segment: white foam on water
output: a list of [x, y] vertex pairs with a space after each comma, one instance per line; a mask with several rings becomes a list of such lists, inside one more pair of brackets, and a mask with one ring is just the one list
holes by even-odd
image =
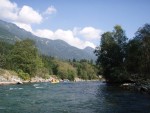
[[44, 88], [42, 87], [34, 87], [37, 88]]
[[40, 85], [41, 84], [35, 84], [32, 86], [36, 87]]
[[9, 90], [13, 90], [15, 88], [9, 88]]
[[22, 88], [9, 88], [9, 90], [20, 90], [24, 88]]

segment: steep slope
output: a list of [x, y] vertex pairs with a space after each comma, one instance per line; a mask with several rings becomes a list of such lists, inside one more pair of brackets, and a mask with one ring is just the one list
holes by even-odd
[[30, 39], [34, 40], [35, 42], [36, 38], [37, 37], [32, 34], [32, 33], [25, 31], [25, 30], [20, 28], [14, 24], [10, 23], [0, 20], [0, 36], [1, 40], [10, 41], [8, 42], [13, 42], [13, 43], [17, 41], [17, 40], [21, 40], [29, 38]]
[[93, 49], [89, 47], [82, 50], [72, 46], [65, 42], [61, 40], [52, 40], [44, 38], [41, 38], [36, 36], [29, 32], [25, 31], [25, 30], [20, 28], [14, 24], [10, 23], [0, 20], [0, 40], [3, 40], [11, 43], [15, 43], [18, 40], [23, 40], [28, 38], [34, 40], [38, 49], [41, 53], [46, 55], [51, 56], [62, 59], [72, 59], [74, 58], [79, 60], [82, 59], [86, 59], [90, 60], [91, 59], [95, 60], [96, 58], [94, 54], [93, 53]]

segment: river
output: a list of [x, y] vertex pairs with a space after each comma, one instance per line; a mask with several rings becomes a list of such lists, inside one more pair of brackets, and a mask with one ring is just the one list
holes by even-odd
[[150, 113], [150, 96], [145, 94], [140, 94], [140, 93], [123, 90], [120, 88], [113, 86], [100, 82], [72, 82], [68, 83], [61, 83], [57, 84], [45, 83], [34, 83], [19, 85], [14, 85], [0, 86], [0, 113]]

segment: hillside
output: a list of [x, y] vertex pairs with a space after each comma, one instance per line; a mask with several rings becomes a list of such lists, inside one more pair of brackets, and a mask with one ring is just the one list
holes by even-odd
[[25, 31], [25, 30], [20, 28], [14, 24], [10, 23], [0, 20], [0, 40], [2, 40], [6, 41], [10, 43], [14, 43], [19, 40], [30, 39], [34, 40], [36, 43], [36, 45], [40, 53], [46, 55], [51, 56], [56, 58], [65, 59], [74, 59], [74, 58], [78, 60], [83, 59], [91, 60], [91, 59], [95, 61], [96, 57], [93, 52], [94, 50], [93, 48], [89, 47], [88, 47], [84, 49], [79, 49], [70, 45], [67, 43], [61, 40], [52, 40], [44, 38], [38, 37], [29, 32]]

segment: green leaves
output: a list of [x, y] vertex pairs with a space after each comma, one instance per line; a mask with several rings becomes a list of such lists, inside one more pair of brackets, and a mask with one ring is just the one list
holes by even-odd
[[8, 43], [1, 41], [0, 42], [0, 68], [9, 68], [8, 61], [7, 62], [7, 57], [9, 57], [8, 54], [8, 52], [9, 54], [12, 48], [12, 45]]
[[23, 70], [19, 69], [17, 71], [19, 77], [23, 79], [24, 80], [29, 80], [30, 79], [30, 75], [27, 73], [23, 72]]
[[[103, 76], [105, 77], [107, 81], [112, 82], [123, 82], [132, 78], [133, 79], [137, 78], [144, 79], [150, 79], [150, 26], [149, 24], [145, 24], [142, 28], [141, 26], [136, 33], [134, 38], [127, 43], [127, 38], [124, 31], [121, 27], [122, 26], [115, 26], [113, 32], [107, 32], [103, 34], [102, 33], [101, 43], [99, 47], [95, 50], [95, 53], [98, 57], [97, 61], [97, 65], [100, 67], [102, 67], [103, 72]], [[132, 75], [136, 75], [137, 76], [133, 78]]]
[[82, 60], [79, 62], [74, 63], [74, 67], [75, 66], [77, 70], [77, 74], [79, 78], [86, 80], [98, 79], [96, 78], [98, 78], [97, 75], [97, 71], [96, 67], [87, 61]]
[[138, 42], [139, 42], [137, 49], [137, 51], [136, 52], [140, 54], [136, 57], [141, 60], [138, 60], [139, 65], [138, 68], [139, 68], [138, 73], [140, 76], [141, 74], [144, 79], [150, 78], [150, 24], [145, 24], [143, 27], [139, 28], [137, 32], [136, 31], [136, 35], [134, 39], [135, 40]]
[[110, 82], [121, 82], [121, 80], [124, 80], [120, 74], [116, 74], [119, 72], [123, 72], [124, 70], [124, 61], [126, 54], [125, 49], [126, 45], [126, 41], [127, 39], [125, 35], [124, 30], [120, 27], [122, 26], [117, 25], [116, 27], [115, 25], [113, 32], [107, 32], [103, 34], [102, 33], [100, 48], [99, 46], [95, 52], [98, 57], [97, 62], [97, 64], [102, 66], [103, 70], [103, 76]]
[[6, 66], [6, 60], [5, 55], [1, 55], [0, 53], [0, 68], [2, 68]]
[[73, 61], [69, 60], [70, 61], [64, 61], [52, 58], [53, 57], [48, 57], [44, 56], [42, 57], [44, 62], [44, 64], [47, 66], [45, 67], [51, 70], [53, 74], [62, 79], [68, 79], [72, 81], [77, 77], [85, 80], [97, 79], [97, 71], [96, 67], [92, 64], [91, 65], [90, 61], [84, 59], [79, 61], [78, 61], [74, 59]]
[[[24, 74], [25, 73], [26, 73], [30, 75], [30, 77], [34, 75], [35, 74], [39, 63], [38, 63], [40, 61], [38, 56], [37, 49], [36, 49], [33, 41], [28, 39], [27, 40], [19, 41], [21, 42], [16, 42], [13, 48], [10, 53], [9, 58], [10, 64], [12, 69], [18, 71], [18, 70], [22, 70]], [[38, 62], [37, 61], [38, 59]]]

